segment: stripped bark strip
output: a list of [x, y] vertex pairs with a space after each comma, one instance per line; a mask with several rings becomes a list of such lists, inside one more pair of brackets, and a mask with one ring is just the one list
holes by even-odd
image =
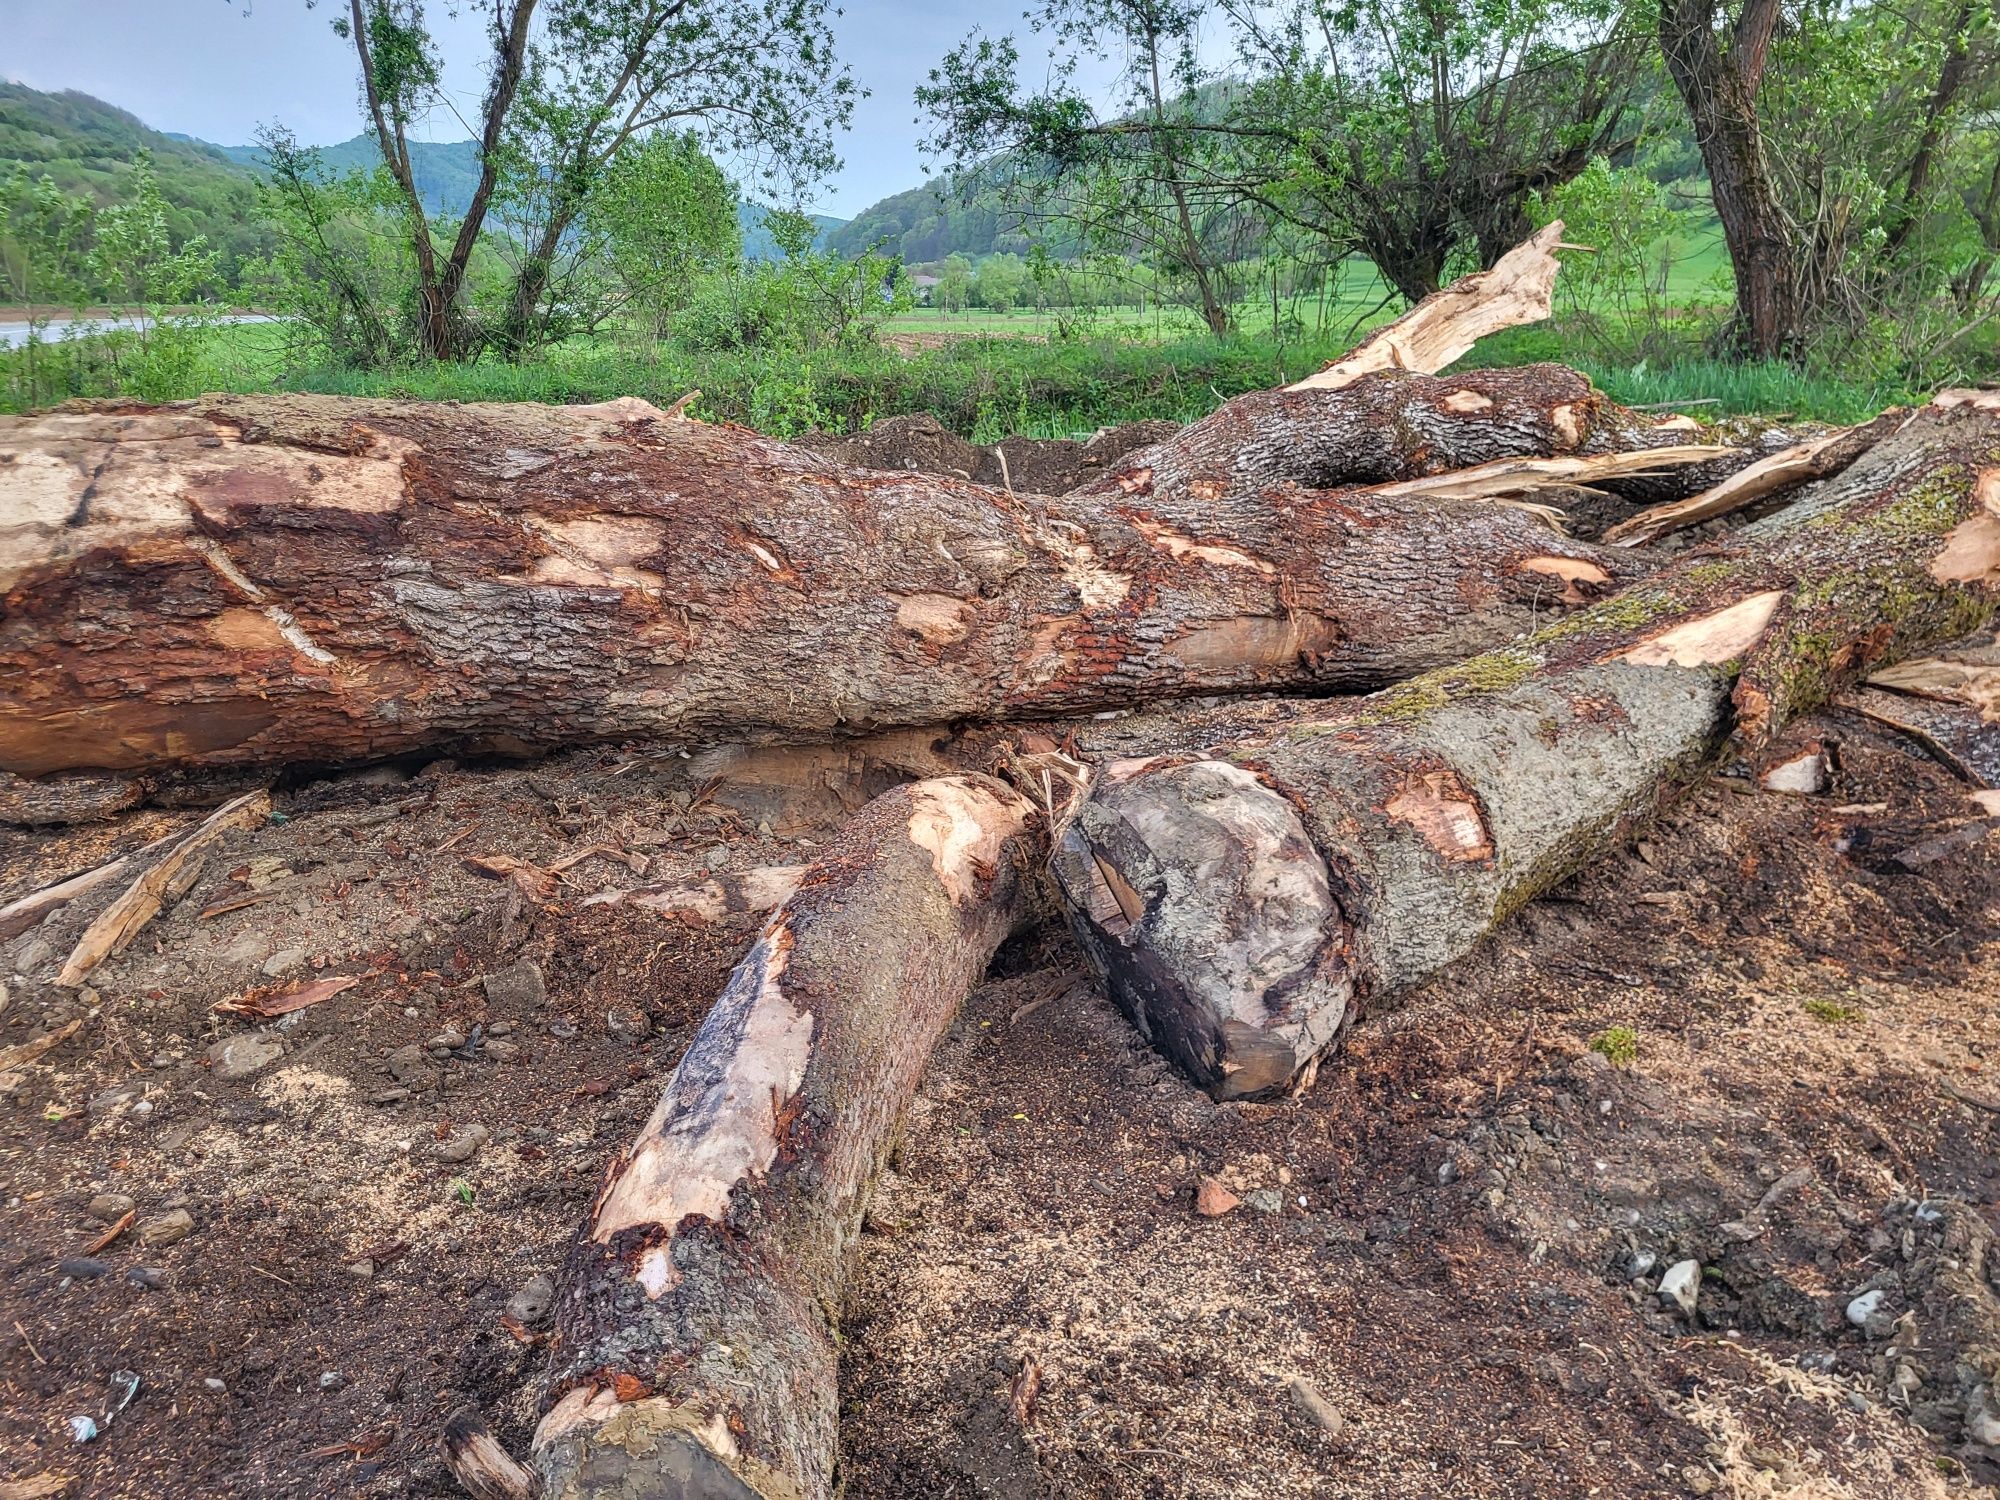
[[450, 745], [507, 751], [641, 736], [681, 742], [825, 737], [899, 725], [1092, 712], [1153, 698], [1283, 688], [1349, 690], [1379, 685], [1515, 636], [1547, 607], [1547, 560], [1586, 563], [1609, 584], [1649, 571], [1647, 559], [1563, 539], [1519, 512], [1354, 493], [1344, 488], [1427, 476], [1495, 459], [1662, 446], [1573, 371], [1536, 367], [1452, 377], [1373, 376], [1344, 389], [1246, 396], [1068, 497], [1021, 496], [939, 476], [856, 470], [738, 428], [670, 418], [634, 399], [594, 407], [446, 406], [305, 396], [215, 397], [171, 407], [59, 412], [0, 421], [0, 770], [38, 775], [69, 768], [343, 763]]
[[1468, 950], [1505, 915], [1608, 848], [1705, 767], [1730, 738], [1754, 745], [1857, 673], [1978, 627], [2000, 604], [2000, 418], [1978, 405], [1931, 406], [1836, 477], [1812, 486], [1783, 511], [1526, 641], [1343, 706], [1301, 705], [1273, 729], [1209, 756], [1165, 756], [1111, 763], [1061, 838], [1053, 864], [1084, 945], [1143, 1031], [1217, 1095], [1266, 1095], [1298, 1084], [1360, 1003], [1410, 989]]
[[845, 1268], [870, 1193], [934, 1044], [1025, 909], [1031, 806], [1003, 784], [981, 776], [939, 777], [890, 790], [864, 808], [829, 845], [736, 971], [633, 1145], [613, 1163], [564, 1269], [547, 1412], [535, 1436], [535, 1460], [552, 1500], [666, 1495], [821, 1500], [831, 1493], [837, 1431], [835, 1326]]

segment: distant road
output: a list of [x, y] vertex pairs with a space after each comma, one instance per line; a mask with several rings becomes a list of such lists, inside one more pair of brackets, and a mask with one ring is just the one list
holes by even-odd
[[[15, 348], [27, 343], [29, 324], [22, 321], [0, 322], [0, 348]], [[137, 328], [138, 320], [127, 318], [85, 319], [99, 331], [109, 331], [115, 328]], [[75, 320], [67, 319], [51, 319], [43, 328], [44, 341], [60, 340]], [[220, 315], [215, 321], [223, 323], [258, 323], [276, 321], [271, 315], [251, 313]]]

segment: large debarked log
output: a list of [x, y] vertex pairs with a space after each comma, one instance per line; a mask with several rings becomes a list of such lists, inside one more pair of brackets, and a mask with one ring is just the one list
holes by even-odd
[[835, 1333], [845, 1267], [871, 1190], [934, 1045], [1000, 943], [1024, 916], [1034, 853], [1025, 834], [1034, 812], [1015, 791], [982, 776], [922, 780], [885, 792], [849, 821], [765, 928], [692, 1043], [635, 1143], [613, 1162], [566, 1265], [559, 1297], [548, 1410], [536, 1434], [534, 1460], [549, 1500], [823, 1500], [832, 1493], [838, 1410]]
[[1614, 844], [1703, 768], [1731, 737], [1753, 745], [1857, 671], [1976, 628], [2000, 600], [2000, 394], [1943, 396], [1834, 477], [1806, 489], [1788, 508], [1521, 643], [1347, 704], [1300, 705], [1275, 731], [1203, 756], [1164, 756], [1109, 764], [1059, 841], [1054, 866], [1080, 936], [1120, 1002], [1147, 1035], [1218, 1096], [1272, 1095], [1307, 1076], [1359, 1001], [1412, 987], [1470, 949], [1498, 920]]
[[0, 420], [0, 769], [29, 776], [66, 769], [351, 762], [450, 745], [511, 750], [634, 737], [695, 741], [822, 737], [888, 726], [1091, 712], [1145, 699], [1257, 689], [1360, 690], [1465, 656], [1652, 567], [1647, 557], [1571, 542], [1515, 508], [1346, 489], [1523, 456], [1609, 454], [1688, 439], [1610, 405], [1573, 371], [1533, 366], [1450, 378], [1377, 373], [1343, 388], [1248, 395], [1067, 497], [1022, 496], [937, 476], [849, 469], [739, 428], [680, 419], [630, 399], [595, 407], [448, 406], [304, 396], [216, 397], [172, 407], [95, 409]]

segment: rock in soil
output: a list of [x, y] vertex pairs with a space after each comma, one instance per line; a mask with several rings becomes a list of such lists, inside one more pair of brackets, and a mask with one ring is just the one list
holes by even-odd
[[471, 1124], [453, 1130], [436, 1148], [436, 1156], [444, 1162], [456, 1164], [470, 1161], [491, 1139], [487, 1126]]
[[196, 1225], [191, 1214], [187, 1209], [175, 1209], [164, 1214], [141, 1222], [136, 1231], [138, 1242], [151, 1248], [171, 1245], [187, 1238]]
[[256, 1034], [248, 1034], [227, 1038], [211, 1045], [208, 1053], [212, 1077], [221, 1082], [235, 1082], [251, 1077], [273, 1064], [283, 1055], [284, 1045], [275, 1038]]

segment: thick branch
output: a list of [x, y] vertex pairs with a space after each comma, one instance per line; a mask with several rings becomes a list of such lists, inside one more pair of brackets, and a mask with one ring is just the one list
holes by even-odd
[[934, 1044], [1025, 909], [1029, 805], [1001, 783], [977, 776], [936, 778], [893, 789], [868, 805], [842, 830], [738, 967], [633, 1145], [612, 1164], [564, 1272], [547, 1411], [535, 1437], [535, 1460], [550, 1500], [669, 1496], [748, 1500], [822, 1500], [831, 1494], [838, 1414], [835, 1330], [846, 1262], [875, 1182]]
[[1054, 866], [1083, 942], [1143, 1031], [1218, 1095], [1268, 1095], [1306, 1077], [1358, 1002], [1411, 988], [1463, 953], [1508, 913], [1605, 850], [1706, 765], [1730, 737], [1754, 743], [1825, 696], [1845, 675], [1974, 628], [2000, 601], [2000, 402], [1988, 394], [1940, 399], [1837, 476], [1810, 487], [1785, 510], [1526, 641], [1345, 706], [1301, 705], [1278, 728], [1217, 753], [1114, 762], [1060, 840]]

